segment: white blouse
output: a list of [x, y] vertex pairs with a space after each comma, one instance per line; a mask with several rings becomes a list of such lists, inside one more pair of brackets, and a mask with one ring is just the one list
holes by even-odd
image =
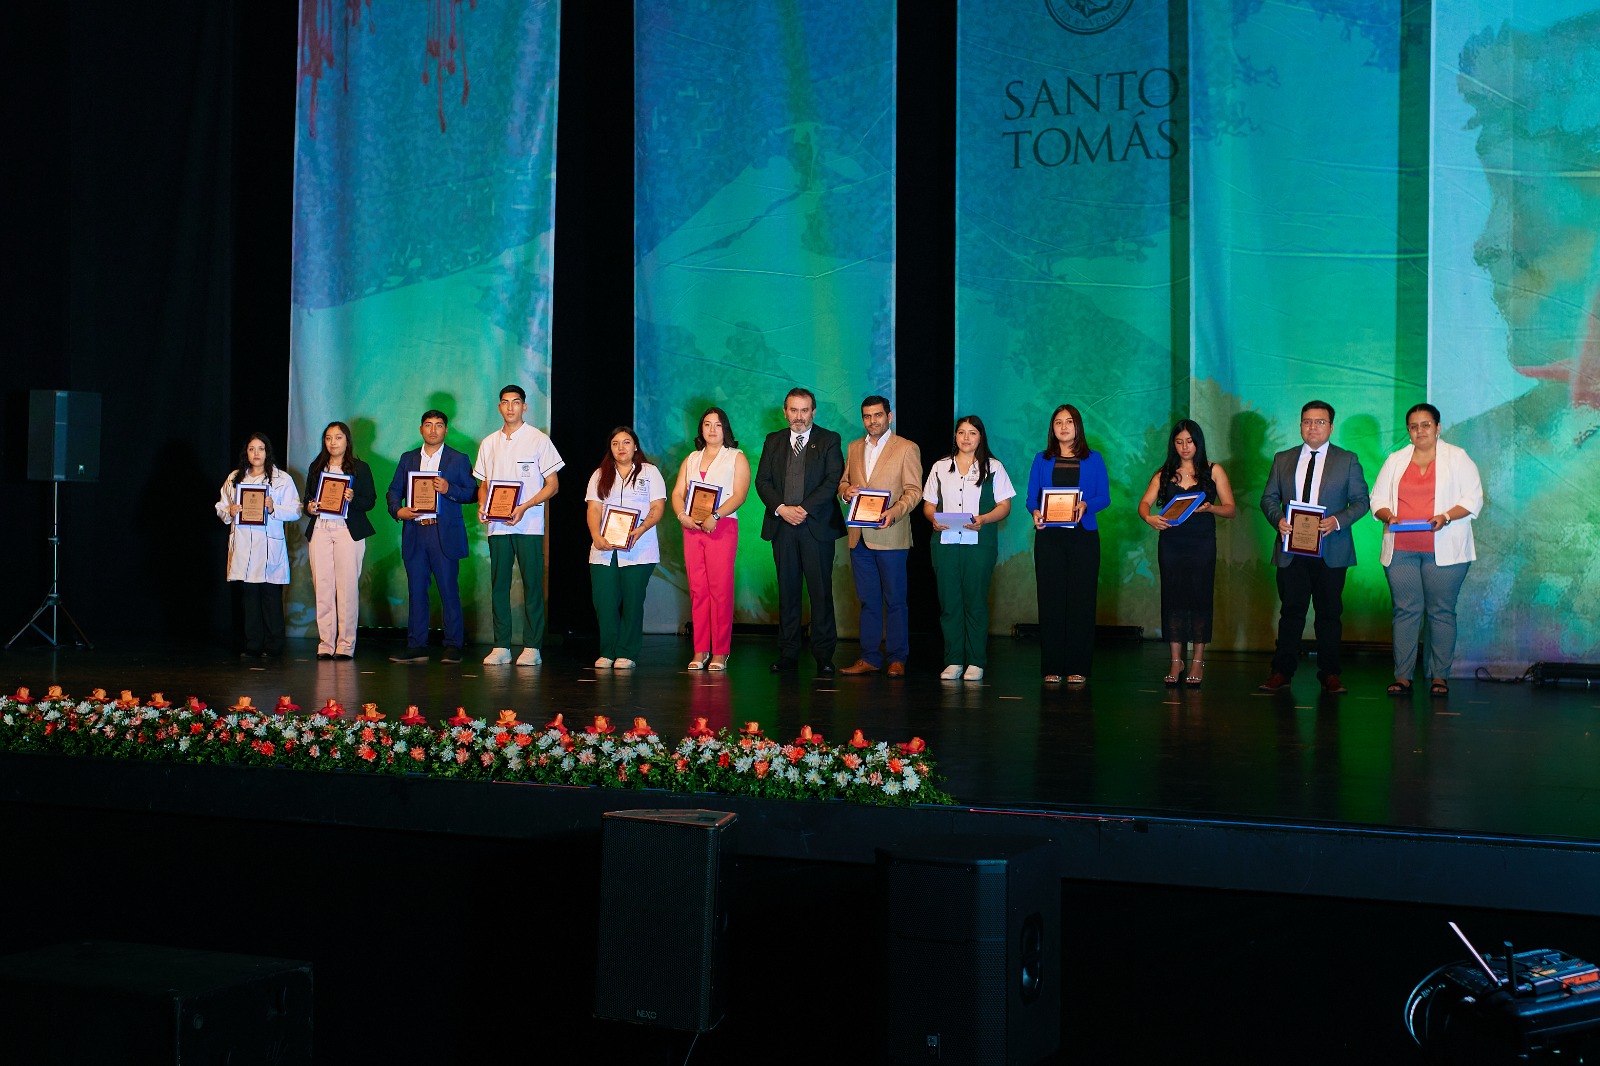
[[[585, 501], [616, 505], [638, 510], [641, 522], [645, 521], [653, 501], [666, 499], [665, 479], [653, 464], [645, 463], [638, 467], [637, 475], [626, 487], [621, 476], [615, 476], [609, 494], [602, 499], [598, 491], [600, 473], [598, 469], [592, 473], [586, 488]], [[635, 541], [633, 549], [602, 551], [591, 544], [589, 558], [590, 565], [608, 566], [615, 554], [619, 566], [659, 563], [660, 559], [657, 527], [653, 526]]]
[[[721, 499], [726, 502], [734, 491], [737, 474], [737, 458], [741, 453], [741, 449], [723, 446], [719, 451], [703, 479], [701, 475], [704, 449], [693, 452], [686, 460], [684, 468], [688, 478], [718, 486], [723, 490]], [[719, 515], [718, 522], [737, 521], [737, 512]], [[687, 509], [689, 499], [686, 487], [685, 504]]]

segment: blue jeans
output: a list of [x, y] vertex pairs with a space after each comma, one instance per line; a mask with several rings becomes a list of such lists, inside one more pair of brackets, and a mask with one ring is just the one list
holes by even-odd
[[1416, 670], [1418, 644], [1424, 613], [1428, 622], [1428, 678], [1448, 678], [1456, 637], [1456, 601], [1471, 563], [1439, 566], [1431, 552], [1397, 551], [1385, 571], [1393, 601], [1394, 672], [1397, 679], [1410, 678]]
[[906, 662], [909, 651], [906, 560], [909, 552], [905, 549], [871, 549], [863, 538], [851, 551], [851, 562], [857, 596], [861, 603], [860, 618], [861, 659], [876, 667], [883, 667], [885, 652], [889, 662]]

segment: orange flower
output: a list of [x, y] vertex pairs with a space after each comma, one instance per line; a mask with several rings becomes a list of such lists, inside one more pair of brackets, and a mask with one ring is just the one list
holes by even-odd
[[447, 723], [453, 726], [468, 726], [473, 722], [473, 718], [467, 714], [464, 708], [458, 706], [456, 714], [447, 720]]
[[762, 735], [758, 721], [748, 721], [740, 731], [744, 735], [752, 737], [758, 737]]
[[196, 697], [191, 695], [188, 699], [185, 708], [194, 713], [198, 713], [207, 710], [207, 705], [202, 702]]
[[842, 758], [843, 763], [850, 769], [857, 769], [861, 764], [861, 758], [853, 753], [846, 753]]
[[61, 700], [66, 698], [60, 685], [49, 685], [45, 698], [48, 700]]
[[704, 717], [698, 717], [693, 720], [694, 724], [688, 731], [688, 736], [694, 738], [709, 737], [713, 735], [713, 731], [707, 726], [708, 719]]
[[376, 736], [375, 731], [370, 727], [366, 727], [361, 730], [360, 735], [362, 740], [369, 743], [375, 740]]
[[508, 709], [504, 709], [499, 712], [499, 717], [495, 725], [508, 730], [512, 729], [519, 724], [515, 711]]
[[851, 747], [858, 748], [866, 748], [872, 745], [864, 736], [862, 730], [855, 729], [848, 743]]
[[32, 702], [29, 688], [25, 687], [19, 687], [12, 698], [15, 702], [23, 704]]
[[241, 713], [245, 713], [254, 710], [252, 706], [250, 697], [241, 695], [237, 703], [229, 708], [229, 710]]
[[902, 771], [903, 765], [899, 759], [891, 757], [887, 763], [887, 768], [893, 773], [897, 774]]
[[374, 721], [383, 720], [386, 716], [378, 712], [376, 703], [362, 703], [362, 713], [356, 716], [357, 720]]
[[802, 746], [812, 744], [820, 745], [824, 743], [824, 738], [821, 734], [815, 733], [809, 725], [803, 725], [800, 734], [793, 743], [798, 746]]
[[585, 731], [590, 734], [600, 735], [612, 733], [614, 731], [607, 716], [601, 715], [596, 715], [592, 725], [588, 726]]
[[771, 765], [766, 761], [757, 761], [754, 765], [755, 773], [758, 779], [764, 779], [767, 775]]
[[545, 728], [547, 731], [552, 729], [557, 731], [564, 736], [568, 733], [568, 729], [564, 724], [564, 717], [562, 713], [557, 713], [552, 721], [546, 724]]
[[675, 763], [675, 769], [681, 773], [686, 771], [688, 764], [687, 759], [681, 756], [676, 758]]
[[648, 776], [652, 769], [652, 764], [648, 762], [643, 762], [639, 764], [639, 771], [642, 776]]
[[155, 708], [162, 709], [169, 707], [170, 703], [164, 699], [163, 693], [159, 692], [153, 692], [148, 702], [148, 706]]
[[412, 759], [419, 762], [424, 760], [426, 756], [424, 750], [419, 747], [411, 747], [408, 753]]
[[400, 724], [408, 726], [417, 726], [426, 724], [426, 718], [421, 714], [416, 705], [408, 705], [407, 712], [400, 720]]
[[898, 744], [897, 747], [902, 754], [920, 754], [926, 751], [927, 746], [925, 741], [920, 736], [914, 736], [908, 743]]
[[291, 701], [291, 697], [287, 695], [281, 695], [272, 709], [272, 713], [276, 715], [284, 715], [298, 713], [301, 709]]
[[632, 733], [639, 736], [648, 736], [655, 735], [655, 731], [650, 727], [647, 721], [644, 717], [636, 716], [633, 721]]
[[533, 738], [531, 734], [522, 733], [516, 735], [515, 742], [516, 746], [521, 747], [529, 747], [533, 742]]
[[344, 713], [344, 709], [337, 699], [329, 697], [324, 705], [318, 712], [324, 716], [331, 719], [341, 717]]
[[116, 701], [118, 706], [131, 709], [138, 707], [139, 701], [132, 695], [131, 690], [121, 690], [119, 699]]
[[89, 697], [90, 701], [103, 702], [108, 699], [106, 691], [102, 688], [94, 688]]

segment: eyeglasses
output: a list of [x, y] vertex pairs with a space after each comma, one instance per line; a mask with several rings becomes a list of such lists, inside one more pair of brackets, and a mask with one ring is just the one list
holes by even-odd
[[1301, 423], [1302, 427], [1318, 428], [1332, 425], [1329, 419], [1316, 418], [1318, 419], [1302, 418]]
[[1409, 424], [1407, 428], [1409, 432], [1416, 432], [1425, 431], [1434, 427], [1434, 423], [1430, 421]]

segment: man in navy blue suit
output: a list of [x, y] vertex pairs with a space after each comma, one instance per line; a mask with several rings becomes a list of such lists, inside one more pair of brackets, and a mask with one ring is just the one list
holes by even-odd
[[[408, 648], [390, 657], [395, 662], [427, 661], [430, 579], [438, 585], [443, 617], [445, 647], [441, 662], [460, 663], [464, 644], [464, 622], [458, 583], [458, 562], [469, 554], [461, 506], [477, 500], [477, 488], [468, 456], [444, 444], [449, 418], [437, 409], [423, 414], [420, 429], [424, 445], [402, 455], [385, 497], [390, 515], [402, 522], [401, 552], [408, 578], [409, 596]], [[410, 473], [435, 473], [432, 482], [439, 503], [434, 513], [420, 513], [410, 508]]]

